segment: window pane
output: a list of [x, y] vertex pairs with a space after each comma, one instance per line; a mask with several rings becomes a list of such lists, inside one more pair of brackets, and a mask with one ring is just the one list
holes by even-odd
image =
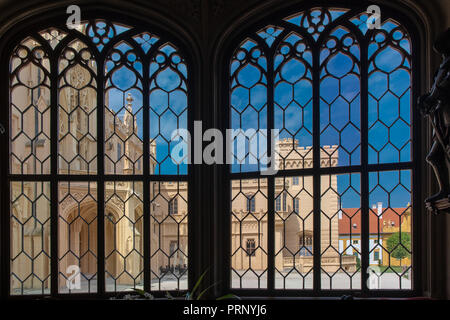
[[10, 172], [14, 174], [50, 174], [50, 62], [47, 53], [40, 43], [31, 38], [27, 38], [16, 47], [10, 59]]
[[58, 73], [58, 112], [59, 110], [58, 159], [59, 173], [66, 174], [95, 174], [97, 169], [97, 83], [96, 79], [97, 71], [97, 65], [91, 53], [85, 44], [79, 40], [74, 40], [64, 49], [59, 60]]
[[312, 109], [313, 103], [312, 96], [313, 92], [312, 87], [312, 54], [310, 46], [302, 37], [294, 33], [292, 33], [281, 42], [275, 54], [274, 68], [275, 72], [274, 91], [274, 107], [275, 129], [279, 130], [279, 140], [276, 151], [276, 154], [280, 170], [308, 168], [312, 165], [313, 154], [312, 149], [312, 131], [313, 113]]
[[320, 56], [321, 65], [320, 100], [320, 122], [321, 166], [326, 167], [356, 165], [360, 164], [360, 145], [361, 141], [360, 130], [360, 49], [355, 36], [344, 27], [338, 27], [331, 32], [322, 48]]
[[97, 184], [94, 182], [60, 182], [58, 185], [59, 196], [58, 217], [58, 227], [59, 237], [58, 241], [59, 267], [58, 287], [60, 293], [66, 293], [97, 292]]
[[105, 172], [108, 174], [142, 174], [142, 168], [139, 163], [142, 162], [143, 142], [142, 143], [143, 115], [142, 107], [143, 101], [143, 94], [142, 79], [143, 67], [142, 62], [135, 49], [126, 42], [121, 40], [109, 53], [106, 60], [105, 77], [105, 161]]
[[[371, 267], [369, 281], [368, 285], [370, 289], [412, 289], [412, 279], [413, 271], [411, 263], [412, 259], [412, 216], [411, 195], [412, 175], [410, 170], [395, 171], [370, 172], [369, 177], [369, 190], [370, 188], [369, 200], [372, 206], [369, 212], [370, 228], [370, 238], [369, 243]], [[379, 252], [379, 258], [378, 262], [374, 261], [374, 256], [375, 252]]]
[[[287, 177], [275, 179], [275, 198], [279, 198], [282, 194], [286, 194], [286, 207], [276, 209], [275, 214], [275, 289], [313, 289], [313, 235], [313, 176], [303, 176], [301, 177]], [[295, 178], [298, 182], [297, 186], [292, 183]], [[297, 212], [295, 206], [296, 202], [299, 206]]]
[[321, 285], [322, 289], [361, 289], [361, 202], [360, 173], [353, 174], [325, 175], [321, 177]]
[[11, 243], [10, 263], [11, 281], [11, 295], [36, 294], [48, 294], [50, 291], [50, 182], [12, 182], [11, 187], [10, 239]]
[[267, 147], [267, 80], [266, 76], [267, 68], [267, 60], [263, 53], [261, 48], [252, 40], [246, 40], [235, 53], [232, 59], [230, 67], [231, 77], [231, 91], [230, 95], [231, 111], [230, 117], [231, 121], [230, 125], [233, 130], [230, 149], [231, 150], [232, 172], [245, 172], [262, 170], [265, 164], [260, 162], [261, 158], [266, 155]]
[[398, 23], [388, 20], [373, 34], [369, 48], [369, 138], [369, 163], [380, 163], [403, 162], [411, 160], [411, 114], [412, 101], [411, 88], [411, 46], [408, 34]]
[[[262, 170], [256, 151], [265, 150], [261, 148], [252, 149], [252, 142], [258, 140], [255, 130], [268, 127], [279, 130], [274, 150], [278, 169], [273, 190], [267, 190], [274, 193], [275, 229], [266, 231], [275, 238], [275, 256], [266, 258], [275, 262], [275, 289], [311, 289], [313, 268], [320, 272], [320, 290], [361, 290], [362, 271], [360, 262], [369, 260], [370, 268], [382, 266], [376, 278], [383, 278], [383, 271], [397, 268], [383, 266], [385, 262], [401, 264], [402, 271], [411, 270], [410, 221], [402, 216], [397, 224], [404, 225], [407, 235], [397, 235], [398, 242], [405, 243], [408, 258], [393, 259], [401, 250], [396, 246], [387, 248], [385, 231], [375, 231], [374, 221], [370, 220], [369, 234], [363, 235], [361, 212], [370, 208], [361, 208], [361, 199], [373, 197], [372, 192], [362, 194], [361, 180], [368, 172], [360, 172], [370, 164], [411, 162], [412, 126], [411, 96], [412, 92], [411, 42], [405, 28], [388, 17], [379, 28], [368, 33], [367, 22], [369, 17], [367, 13], [347, 9], [314, 7], [285, 18], [281, 27], [271, 23], [252, 35], [245, 35], [230, 60], [230, 115], [232, 128], [241, 130], [231, 139], [244, 141], [240, 146], [233, 145], [233, 163], [231, 167], [233, 191], [239, 186], [239, 192], [232, 194], [232, 210], [242, 212], [243, 216], [232, 215], [232, 269], [236, 264], [236, 257], [241, 250], [249, 247], [250, 239], [243, 236], [243, 221], [254, 218], [252, 214], [254, 191], [241, 191], [243, 181], [260, 181], [246, 172]], [[251, 258], [240, 273], [233, 269], [233, 287], [244, 287], [240, 278], [247, 271], [255, 271]], [[315, 197], [320, 199], [320, 230], [314, 230], [312, 210]], [[320, 266], [313, 264], [314, 235], [320, 232]], [[368, 97], [368, 128], [362, 126], [361, 107], [363, 97]], [[273, 88], [273, 92], [261, 91], [261, 104], [256, 104], [252, 98], [252, 90], [257, 87]], [[281, 170], [304, 170], [309, 176], [288, 177]], [[411, 283], [389, 284], [393, 280], [383, 280], [386, 288], [411, 288]], [[313, 141], [318, 142], [320, 161], [313, 162]], [[320, 178], [320, 194], [312, 194], [312, 180]], [[362, 239], [368, 237], [370, 242], [369, 252], [362, 252]], [[273, 108], [273, 124], [268, 122], [266, 107]], [[368, 140], [368, 153], [361, 158], [362, 143]], [[411, 216], [411, 204], [399, 204]], [[307, 192], [309, 199], [297, 195], [296, 192]], [[313, 133], [313, 118], [319, 121]], [[405, 187], [411, 198], [411, 184]], [[380, 211], [378, 201], [373, 210]], [[394, 190], [380, 189], [389, 194]], [[386, 183], [399, 180], [394, 177]], [[367, 133], [366, 137], [361, 136], [362, 131]]]
[[[151, 182], [150, 187], [150, 204], [151, 216], [150, 223], [151, 241], [150, 246], [151, 254], [150, 258], [151, 262], [151, 290], [187, 290], [188, 272], [187, 273], [188, 264], [188, 182]], [[176, 199], [177, 210], [169, 215], [169, 203]]]
[[[232, 200], [231, 209], [231, 288], [267, 288], [267, 200], [267, 179], [248, 179], [246, 180], [233, 180], [231, 188]], [[255, 249], [252, 256], [247, 254], [247, 240], [251, 239], [255, 240]], [[255, 211], [249, 211], [247, 204], [249, 198], [253, 198], [255, 205]]]
[[149, 103], [150, 107], [150, 166], [152, 174], [183, 175], [187, 174], [187, 150], [188, 136], [182, 131], [177, 133], [177, 130], [187, 130], [188, 97], [187, 88], [187, 66], [185, 60], [174, 46], [168, 43], [160, 47], [156, 53], [150, 64], [150, 86], [149, 91], [150, 99]]
[[121, 291], [128, 290], [135, 288], [143, 289], [143, 211], [142, 190], [143, 186], [142, 182], [107, 182], [105, 189], [105, 267], [106, 291]]

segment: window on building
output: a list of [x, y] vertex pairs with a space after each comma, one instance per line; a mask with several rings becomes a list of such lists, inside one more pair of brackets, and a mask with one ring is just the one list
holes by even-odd
[[300, 255], [301, 256], [312, 256], [313, 248], [313, 239], [312, 232], [302, 232], [299, 239]]
[[247, 256], [255, 256], [255, 252], [256, 248], [255, 239], [247, 239], [246, 246], [246, 250]]
[[376, 261], [380, 260], [380, 255], [379, 257], [380, 252], [377, 250], [375, 251], [374, 252], [374, 260]]
[[281, 199], [279, 195], [277, 198], [276, 196], [275, 203], [275, 210], [277, 211], [281, 211]]
[[294, 207], [294, 211], [295, 213], [299, 213], [299, 200], [298, 198], [294, 198], [293, 207]]
[[247, 200], [247, 211], [250, 212], [255, 212], [255, 198], [253, 196], [249, 196], [249, 198]]
[[[273, 175], [265, 175], [268, 165], [262, 161], [254, 162], [252, 152], [243, 152], [239, 162], [228, 167], [231, 174], [231, 247], [230, 284], [233, 289], [263, 288], [332, 290], [337, 289], [360, 290], [367, 287], [367, 275], [362, 271], [369, 266], [369, 232], [375, 231], [381, 239], [386, 230], [368, 225], [378, 221], [377, 209], [373, 210], [368, 204], [383, 202], [383, 215], [395, 218], [395, 227], [411, 228], [413, 219], [406, 219], [407, 213], [412, 210], [413, 182], [416, 178], [415, 153], [414, 129], [413, 120], [415, 116], [413, 82], [415, 63], [412, 53], [413, 37], [411, 32], [393, 16], [384, 13], [379, 29], [368, 29], [366, 7], [312, 7], [280, 17], [266, 18], [268, 25], [241, 35], [236, 40], [238, 44], [229, 54], [227, 89], [229, 111], [228, 122], [232, 129], [245, 131], [252, 128], [259, 132], [278, 128], [279, 134], [273, 145], [267, 142], [267, 154], [275, 154], [277, 172]], [[262, 237], [263, 258], [261, 263], [241, 263], [240, 239], [256, 228]], [[382, 289], [412, 290], [414, 286], [412, 278], [405, 278], [404, 274], [379, 275]], [[297, 248], [292, 245], [304, 228], [312, 231], [312, 259], [296, 260]], [[261, 195], [254, 204], [264, 212], [261, 216], [236, 215], [241, 209], [239, 193], [250, 191]], [[355, 250], [356, 257], [339, 257], [339, 238], [360, 233], [361, 247]], [[245, 150], [251, 150], [250, 144], [260, 138], [256, 134], [245, 136]], [[302, 200], [301, 214], [294, 199]], [[294, 203], [293, 213], [288, 211], [287, 203]], [[414, 271], [414, 266], [407, 262], [406, 269]], [[268, 275], [255, 278], [253, 273]], [[239, 142], [237, 136], [232, 142], [234, 146]], [[376, 243], [376, 248], [386, 250]], [[407, 249], [409, 256], [413, 250]]]
[[179, 214], [178, 213], [178, 200], [179, 199], [175, 198], [171, 200], [170, 199], [169, 206], [169, 215]]
[[[9, 291], [11, 295], [91, 293], [112, 293], [135, 288], [151, 291], [186, 290], [188, 286], [187, 272], [164, 273], [168, 255], [177, 247], [176, 264], [188, 266], [188, 165], [173, 160], [168, 150], [173, 129], [187, 129], [190, 110], [188, 67], [184, 52], [175, 43], [142, 24], [135, 26], [103, 19], [90, 19], [75, 29], [68, 29], [64, 21], [44, 30], [31, 30], [16, 43], [9, 57], [9, 94], [4, 105], [9, 105], [10, 121], [9, 151], [10, 159], [8, 179], [10, 223], [4, 226], [4, 234], [10, 234], [9, 267]], [[71, 286], [67, 279], [76, 270], [80, 271], [81, 281], [80, 287]], [[179, 214], [176, 219], [167, 219], [167, 214]], [[117, 146], [116, 155], [112, 154], [113, 144]]]

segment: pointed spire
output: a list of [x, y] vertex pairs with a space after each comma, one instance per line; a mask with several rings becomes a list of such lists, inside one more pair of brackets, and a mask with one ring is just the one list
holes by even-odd
[[132, 98], [131, 93], [128, 93], [128, 95], [126, 99], [127, 103], [127, 106], [126, 104], [127, 109], [131, 111], [132, 109], [132, 103], [134, 99]]

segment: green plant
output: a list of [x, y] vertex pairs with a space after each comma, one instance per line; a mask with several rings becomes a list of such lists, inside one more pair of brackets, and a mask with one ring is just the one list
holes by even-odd
[[360, 269], [361, 265], [361, 261], [358, 255], [355, 255], [356, 259], [356, 269]]
[[391, 257], [401, 260], [402, 259], [410, 257], [411, 243], [411, 238], [409, 233], [403, 232], [398, 232], [391, 235], [387, 240], [387, 248], [390, 253]]
[[[206, 293], [210, 289], [217, 285], [219, 282], [215, 283], [196, 294], [204, 278], [208, 271], [207, 269], [199, 278], [196, 282], [192, 290], [184, 295], [185, 300], [200, 300]], [[127, 300], [154, 300], [156, 299], [152, 294], [141, 289], [135, 288], [131, 288], [133, 290], [123, 296], [122, 299]], [[233, 294], [227, 294], [217, 298], [215, 300], [237, 299], [241, 300], [239, 297]], [[169, 292], [166, 292], [166, 298], [170, 300], [174, 300], [178, 298], [172, 296]], [[110, 299], [121, 299], [116, 297]]]
[[[204, 296], [207, 291], [214, 287], [218, 284], [218, 282], [214, 283], [203, 290], [197, 295], [196, 294], [196, 293], [208, 271], [209, 270], [205, 270], [200, 276], [196, 282], [192, 290], [191, 291], [186, 293], [185, 296], [185, 300], [199, 300]], [[233, 294], [227, 294], [217, 298], [216, 299], [216, 300], [237, 299], [241, 300], [240, 299], [239, 297]], [[170, 299], [175, 299], [168, 291], [165, 296]]]

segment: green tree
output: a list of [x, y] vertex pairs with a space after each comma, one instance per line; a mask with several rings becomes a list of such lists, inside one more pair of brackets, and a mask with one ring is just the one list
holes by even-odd
[[355, 254], [356, 258], [356, 269], [359, 269], [361, 266], [361, 261], [358, 254]]
[[410, 233], [398, 232], [391, 235], [387, 240], [387, 248], [390, 253], [391, 257], [401, 260], [402, 259], [410, 257], [411, 243], [411, 238]]

